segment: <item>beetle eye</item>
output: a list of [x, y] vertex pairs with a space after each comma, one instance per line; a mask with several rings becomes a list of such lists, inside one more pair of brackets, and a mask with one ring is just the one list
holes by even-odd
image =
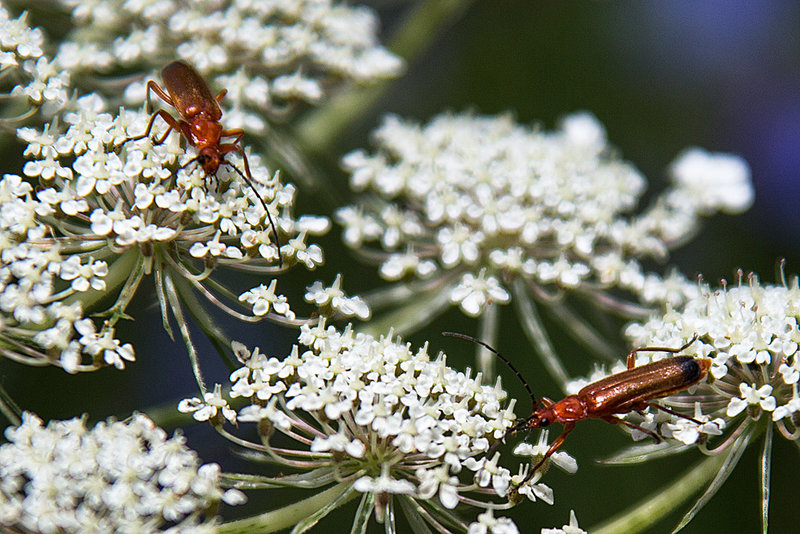
[[541, 418], [539, 421], [539, 425], [537, 426], [541, 427], [539, 428], [549, 426], [550, 422], [547, 418]]

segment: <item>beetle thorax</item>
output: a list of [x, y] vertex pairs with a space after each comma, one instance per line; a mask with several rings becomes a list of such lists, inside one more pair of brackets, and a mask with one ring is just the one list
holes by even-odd
[[207, 175], [215, 175], [222, 162], [222, 156], [220, 152], [220, 140], [222, 128], [219, 122], [196, 116], [189, 125], [189, 132], [191, 133], [190, 144], [198, 148], [198, 155], [197, 160], [200, 164]]
[[550, 409], [556, 416], [559, 422], [565, 422], [576, 421], [584, 419], [588, 416], [585, 403], [576, 395], [570, 395], [551, 406]]
[[567, 423], [585, 419], [587, 416], [587, 408], [584, 402], [576, 395], [570, 395], [555, 403], [536, 409], [532, 415], [527, 420], [527, 428], [542, 428], [548, 426], [553, 423]]
[[217, 121], [211, 120], [201, 117], [195, 117], [189, 126], [192, 144], [202, 150], [204, 147], [216, 147], [217, 152], [219, 152], [219, 147], [222, 130], [222, 125]]

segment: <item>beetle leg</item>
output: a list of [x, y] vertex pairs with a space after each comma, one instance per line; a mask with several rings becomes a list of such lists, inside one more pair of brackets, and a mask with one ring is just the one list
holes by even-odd
[[168, 93], [163, 89], [154, 81], [150, 80], [147, 84], [147, 108], [149, 112], [152, 111], [152, 106], [150, 94], [152, 91], [171, 107], [175, 107], [172, 99]]
[[655, 409], [657, 409], [669, 414], [691, 421], [699, 425], [704, 424], [698, 420], [686, 415], [671, 409], [652, 402], [647, 402], [646, 405]]
[[[244, 135], [244, 130], [238, 128], [236, 129], [223, 130], [220, 134], [221, 138], [231, 137], [234, 139], [229, 144], [238, 147], [240, 141]], [[235, 148], [227, 151], [230, 152], [239, 149]], [[227, 146], [228, 144], [225, 144], [221, 146]]]
[[143, 139], [150, 136], [156, 118], [160, 117], [169, 125], [168, 129], [160, 139], [152, 141], [154, 145], [162, 144], [172, 130], [181, 131], [180, 122], [164, 110], [159, 110], [152, 115], [143, 134], [127, 138], [119, 144], [114, 147], [115, 150], [121, 147], [128, 142]]
[[520, 486], [529, 481], [537, 470], [541, 467], [550, 456], [552, 456], [563, 443], [575, 426], [575, 422], [569, 422], [564, 424], [564, 430], [560, 436], [553, 441], [543, 457], [528, 473], [525, 478], [520, 484]]
[[660, 443], [663, 439], [655, 432], [644, 428], [631, 422], [621, 418], [613, 416], [605, 416], [601, 419], [612, 424], [622, 424], [630, 428], [635, 429], [652, 437], [653, 437], [656, 443]]
[[222, 89], [218, 95], [216, 96], [216, 100], [219, 104], [220, 103], [227, 93], [227, 89]]
[[[163, 143], [168, 135], [172, 130], [181, 131], [181, 129], [178, 125], [179, 121], [173, 117], [165, 110], [160, 110], [152, 114], [144, 133], [138, 136], [129, 137], [113, 148], [115, 151], [128, 142], [142, 139], [149, 136], [151, 132], [156, 118], [160, 116], [170, 127], [160, 140], [152, 141], [155, 146]], [[160, 99], [170, 106], [174, 108], [175, 106], [173, 101], [169, 94], [154, 81], [150, 80], [147, 84], [147, 95], [146, 99], [148, 112], [152, 112], [151, 92], [155, 93]]]
[[[174, 124], [171, 123], [172, 128], [180, 132], [190, 146], [196, 146], [191, 128], [188, 122], [181, 120], [173, 119]], [[155, 144], [160, 144], [164, 142], [169, 132], [164, 133], [166, 134]]]
[[506, 431], [501, 438], [493, 443], [487, 451], [486, 456], [487, 458], [491, 458], [493, 454], [501, 445], [505, 443], [507, 437], [518, 433], [527, 429], [529, 418], [522, 418], [516, 420], [514, 424], [509, 428]]
[[675, 354], [679, 353], [691, 346], [699, 337], [696, 333], [688, 342], [679, 348], [659, 347], [643, 347], [632, 350], [627, 357], [627, 369], [633, 369], [635, 366], [635, 353], [640, 352], [663, 352]]

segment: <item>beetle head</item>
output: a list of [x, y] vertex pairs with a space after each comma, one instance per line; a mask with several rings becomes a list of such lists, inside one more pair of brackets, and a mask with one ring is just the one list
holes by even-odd
[[539, 407], [535, 407], [533, 412], [525, 421], [525, 428], [529, 429], [540, 428], [544, 428], [548, 426], [552, 423], [558, 420], [558, 416], [552, 406], [541, 406]]
[[196, 159], [202, 168], [207, 176], [215, 176], [223, 160], [218, 149], [212, 146], [208, 146], [201, 149]]

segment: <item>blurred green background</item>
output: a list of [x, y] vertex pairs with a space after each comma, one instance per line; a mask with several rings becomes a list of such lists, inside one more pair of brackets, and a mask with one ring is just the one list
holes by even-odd
[[[344, 191], [346, 178], [335, 163], [344, 152], [369, 145], [369, 133], [387, 111], [423, 121], [441, 112], [469, 110], [487, 114], [512, 111], [521, 123], [540, 123], [551, 129], [560, 117], [577, 110], [591, 110], [605, 126], [610, 142], [650, 180], [650, 195], [665, 188], [668, 164], [687, 146], [741, 154], [751, 165], [757, 200], [749, 212], [739, 217], [718, 216], [706, 221], [699, 235], [670, 258], [689, 277], [700, 273], [714, 285], [721, 277], [734, 281], [736, 268], [758, 273], [764, 282], [775, 282], [777, 260], [787, 258], [787, 274], [799, 272], [800, 193], [800, 3], [768, 0], [634, 2], [506, 0], [475, 2], [453, 26], [445, 30], [365, 118], [341, 138], [335, 152], [317, 162], [333, 182]], [[157, 403], [171, 403], [196, 394], [184, 348], [164, 336], [150, 288], [135, 301], [136, 322], [121, 324], [118, 337], [134, 342], [138, 361], [122, 373], [109, 368], [90, 375], [68, 376], [58, 369], [32, 369], [1, 362], [2, 383], [22, 406], [46, 418], [68, 418], [88, 411], [92, 421]], [[630, 443], [625, 434], [603, 422], [591, 421], [577, 426], [564, 448], [578, 460], [580, 469], [575, 476], [553, 471], [544, 481], [555, 490], [556, 504], [526, 503], [510, 512], [524, 533], [565, 524], [572, 508], [585, 529], [657, 491], [700, 458], [693, 453], [634, 467], [604, 467], [594, 462]], [[730, 479], [684, 533], [760, 531], [758, 442], [747, 451]], [[798, 465], [797, 448], [776, 435], [772, 469], [771, 532], [794, 532]], [[328, 265], [320, 272], [287, 277], [283, 287], [301, 299], [304, 285], [317, 278], [330, 282], [338, 271], [345, 272], [345, 287], [351, 294], [378, 286], [374, 268], [354, 264], [336, 229], [322, 241]], [[557, 397], [560, 392], [531, 352], [510, 308], [502, 312], [502, 336], [496, 348], [516, 361], [538, 395]], [[476, 323], [453, 310], [411, 338], [416, 346], [430, 339], [433, 351], [444, 349], [453, 367], [473, 366], [473, 347], [440, 336], [442, 329], [476, 334]], [[248, 329], [228, 320], [225, 325], [240, 340], [278, 355], [287, 354], [295, 333], [266, 326]], [[253, 469], [230, 457], [228, 444], [203, 426], [186, 430], [192, 444], [206, 461], [217, 461], [228, 469]], [[586, 375], [593, 361], [556, 336], [555, 342], [571, 373]], [[407, 2], [376, 1], [387, 32], [391, 32]], [[203, 352], [208, 380], [224, 382], [228, 373], [208, 345]], [[518, 415], [526, 416], [527, 396], [512, 375], [499, 367], [509, 392], [518, 398]], [[325, 213], [330, 206], [308, 192], [301, 196], [297, 212]], [[689, 506], [685, 506], [651, 532], [669, 532]], [[271, 507], [279, 504], [270, 497], [251, 501]], [[344, 513], [349, 519], [356, 509], [353, 502]], [[622, 359], [625, 345], [618, 339]]]

